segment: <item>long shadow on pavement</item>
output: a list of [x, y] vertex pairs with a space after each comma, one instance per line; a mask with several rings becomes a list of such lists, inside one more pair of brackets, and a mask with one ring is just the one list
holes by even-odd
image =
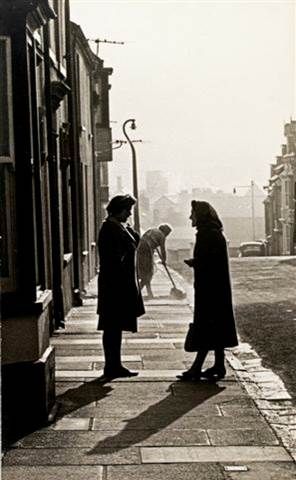
[[88, 455], [101, 454], [108, 454], [113, 453], [139, 443], [165, 428], [191, 410], [205, 402], [210, 398], [222, 392], [225, 388], [214, 384], [203, 382], [202, 389], [198, 390], [199, 383], [196, 385], [197, 389], [190, 397], [176, 396], [172, 394], [172, 387], [177, 384], [180, 385], [179, 381], [170, 386], [170, 395], [153, 405], [137, 416], [129, 420], [126, 420], [126, 424], [125, 428], [112, 436], [106, 437], [87, 453]]
[[84, 383], [78, 387], [69, 389], [65, 392], [57, 396], [57, 402], [60, 406], [57, 417], [59, 419], [77, 410], [94, 402], [96, 402], [102, 399], [112, 392], [113, 388], [102, 383], [98, 383], [97, 379], [92, 381]]

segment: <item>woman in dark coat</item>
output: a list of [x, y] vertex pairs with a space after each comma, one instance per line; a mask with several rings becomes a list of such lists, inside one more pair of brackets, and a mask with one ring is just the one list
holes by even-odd
[[131, 227], [124, 225], [131, 213], [131, 209], [136, 200], [129, 195], [118, 195], [111, 199], [107, 207], [108, 217], [103, 223], [99, 233], [98, 244], [98, 249], [100, 264], [98, 280], [98, 311], [99, 317], [98, 330], [103, 330], [103, 344], [105, 359], [104, 376], [110, 378], [133, 376], [137, 374], [123, 367], [121, 363], [121, 353], [122, 331], [137, 332], [137, 318], [145, 312], [136, 272], [136, 250], [139, 240], [139, 236]]
[[[193, 258], [184, 262], [194, 269], [194, 280], [195, 298], [194, 317], [193, 321], [194, 343], [197, 352], [197, 356], [189, 370], [183, 373], [179, 378], [183, 380], [196, 380], [202, 377], [216, 380], [224, 377], [226, 373], [224, 361], [224, 348], [229, 347], [234, 347], [238, 345], [233, 309], [228, 257], [226, 240], [223, 233], [223, 226], [214, 208], [207, 202], [193, 200], [191, 214], [192, 226], [197, 228], [196, 241]], [[202, 366], [209, 350], [215, 350], [215, 363], [212, 367], [202, 372]]]

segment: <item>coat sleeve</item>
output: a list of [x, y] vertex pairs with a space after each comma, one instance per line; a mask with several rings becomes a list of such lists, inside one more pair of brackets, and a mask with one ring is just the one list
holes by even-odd
[[165, 241], [165, 237], [164, 235], [160, 238], [159, 242], [161, 257], [162, 261], [165, 262], [166, 262], [166, 254]]
[[105, 228], [100, 231], [98, 242], [98, 249], [100, 261], [100, 268], [104, 270], [107, 269], [114, 277], [114, 281], [116, 276], [120, 275], [125, 257], [125, 252], [122, 246], [120, 235], [113, 229], [109, 228]]

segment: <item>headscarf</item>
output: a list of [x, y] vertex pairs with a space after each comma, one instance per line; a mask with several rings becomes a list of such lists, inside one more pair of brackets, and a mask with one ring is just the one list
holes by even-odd
[[216, 228], [220, 230], [223, 230], [223, 225], [217, 213], [213, 207], [209, 203], [205, 201], [200, 201], [192, 200], [191, 205], [195, 213], [197, 222], [197, 228], [204, 226]]
[[130, 195], [128, 194], [126, 195], [118, 195], [112, 198], [106, 208], [107, 211], [109, 216], [115, 215], [121, 212], [125, 209], [129, 209], [130, 208], [136, 203], [136, 199]]
[[172, 230], [171, 226], [167, 224], [160, 224], [158, 228], [165, 236], [169, 235], [169, 234]]

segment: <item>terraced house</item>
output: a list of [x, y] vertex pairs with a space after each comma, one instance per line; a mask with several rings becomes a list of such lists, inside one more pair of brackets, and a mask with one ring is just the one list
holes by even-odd
[[2, 263], [1, 267], [3, 424], [4, 436], [12, 436], [16, 430], [29, 430], [47, 419], [55, 400], [54, 382], [55, 366], [54, 350], [50, 345], [50, 335], [58, 328], [63, 328], [67, 314], [72, 306], [81, 303], [81, 293], [96, 273], [97, 261], [95, 247], [96, 235], [101, 221], [104, 202], [108, 202], [108, 163], [112, 158], [109, 118], [109, 76], [113, 70], [104, 68], [103, 61], [92, 53], [80, 28], [70, 22], [69, 0], [2, 0], [0, 6], [0, 154], [1, 186], [1, 231]]
[[269, 255], [294, 255], [296, 251], [296, 148], [296, 121], [292, 120], [284, 126], [284, 134], [287, 140], [286, 144], [282, 145], [282, 154], [276, 157], [276, 163], [271, 165], [271, 174], [268, 186], [266, 187], [268, 195], [264, 202], [265, 206], [265, 219], [267, 246]]

